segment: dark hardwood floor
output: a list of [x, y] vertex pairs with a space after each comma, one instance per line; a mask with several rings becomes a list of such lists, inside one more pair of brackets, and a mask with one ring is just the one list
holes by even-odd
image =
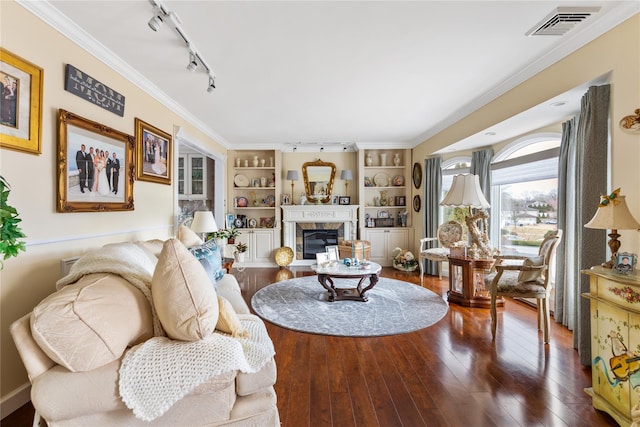
[[[552, 322], [550, 344], [545, 346], [537, 330], [535, 309], [509, 299], [499, 313], [498, 333], [495, 344], [491, 341], [489, 309], [470, 309], [452, 304], [446, 316], [433, 326], [413, 333], [386, 337], [364, 338], [332, 337], [295, 332], [267, 323], [267, 328], [275, 344], [278, 375], [276, 389], [281, 420], [284, 427], [316, 426], [408, 426], [617, 426], [607, 414], [595, 410], [583, 389], [590, 386], [590, 368], [579, 365], [576, 351], [572, 347], [572, 335], [567, 329]], [[284, 276], [278, 269], [261, 268], [235, 272], [247, 303], [256, 291]], [[33, 409], [29, 404], [2, 420], [2, 426], [30, 426]], [[384, 267], [382, 276], [419, 284], [419, 275]], [[446, 298], [447, 279], [425, 278], [425, 286]], [[312, 274], [306, 268], [291, 268], [295, 277]]]

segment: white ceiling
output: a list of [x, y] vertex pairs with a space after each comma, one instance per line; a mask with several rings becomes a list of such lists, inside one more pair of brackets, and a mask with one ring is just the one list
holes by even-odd
[[[216, 90], [207, 93], [207, 74], [200, 70], [187, 72], [188, 52], [184, 43], [166, 22], [156, 33], [146, 25], [154, 11], [149, 1], [58, 1], [21, 3], [191, 121], [194, 125], [229, 147], [272, 146], [300, 143], [328, 143], [395, 144], [411, 148], [605, 32], [640, 10], [638, 1], [348, 1], [162, 1], [163, 6], [180, 17], [182, 29], [216, 75]], [[570, 94], [558, 94], [558, 98], [569, 103], [562, 107], [541, 106], [497, 127], [501, 134], [492, 137], [482, 134], [456, 145], [456, 149], [484, 145], [559, 121], [576, 109], [584, 88], [579, 88]], [[601, 10], [562, 36], [528, 36], [524, 34], [559, 6], [599, 6]]]

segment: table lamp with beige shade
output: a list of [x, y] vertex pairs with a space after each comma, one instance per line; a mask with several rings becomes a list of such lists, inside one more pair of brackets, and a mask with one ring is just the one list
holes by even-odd
[[588, 223], [583, 226], [594, 229], [611, 229], [608, 244], [611, 254], [610, 260], [602, 264], [603, 267], [612, 268], [616, 263], [615, 257], [619, 250], [621, 243], [618, 239], [620, 235], [617, 230], [629, 230], [640, 229], [640, 224], [632, 215], [626, 203], [625, 196], [620, 195], [620, 187], [608, 195], [601, 195], [601, 199], [595, 215]]
[[353, 175], [352, 170], [346, 170], [346, 169], [341, 171], [341, 179], [345, 181], [345, 196], [349, 196], [348, 185], [349, 185], [349, 181], [353, 179]]
[[[486, 199], [480, 187], [478, 175], [468, 174], [460, 174], [454, 176], [451, 188], [440, 204], [442, 206], [468, 208], [470, 213], [464, 218], [469, 230], [471, 243], [475, 243], [479, 250], [481, 256], [487, 258], [492, 255], [492, 250], [489, 245], [489, 240], [487, 234], [487, 223], [488, 215], [482, 210], [490, 207], [489, 203]], [[477, 223], [481, 219], [483, 227], [479, 228]], [[479, 209], [476, 213], [472, 213], [472, 208]]]
[[194, 214], [194, 218], [192, 222], [190, 227], [193, 232], [202, 234], [202, 238], [206, 241], [206, 234], [216, 232], [218, 231], [218, 227], [211, 211], [196, 211]]

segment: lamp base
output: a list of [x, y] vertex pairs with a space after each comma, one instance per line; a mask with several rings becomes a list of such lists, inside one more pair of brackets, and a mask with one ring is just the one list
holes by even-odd
[[606, 262], [601, 264], [602, 267], [610, 269], [616, 264], [616, 257], [620, 247], [622, 243], [618, 239], [621, 235], [617, 233], [617, 229], [612, 229], [610, 234], [608, 234], [609, 238], [608, 244], [611, 254], [611, 259]]

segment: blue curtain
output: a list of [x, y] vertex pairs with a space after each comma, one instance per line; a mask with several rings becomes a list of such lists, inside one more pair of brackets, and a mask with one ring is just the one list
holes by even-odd
[[[440, 224], [439, 212], [442, 189], [442, 176], [441, 163], [442, 161], [440, 157], [426, 159], [424, 164], [425, 176], [424, 194], [423, 198], [424, 202], [424, 229], [425, 237], [436, 237], [438, 225]], [[430, 261], [426, 261], [425, 273], [431, 275], [438, 275], [438, 264]]]

